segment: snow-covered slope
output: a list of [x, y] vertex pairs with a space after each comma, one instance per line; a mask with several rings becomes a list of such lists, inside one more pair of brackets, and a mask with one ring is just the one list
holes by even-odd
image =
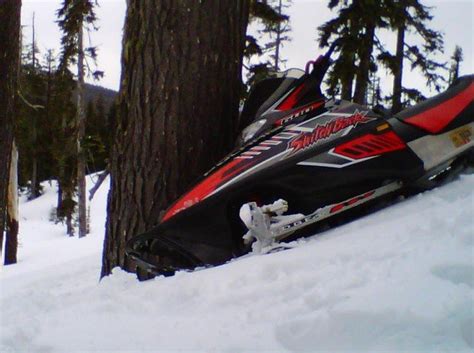
[[105, 183], [91, 204], [92, 233], [85, 239], [69, 238], [64, 235], [64, 227], [47, 221], [55, 200], [54, 187], [45, 185], [46, 194], [33, 202], [21, 202], [21, 243], [18, 265], [0, 268], [0, 352], [146, 351], [151, 352], [189, 351], [216, 352], [356, 351], [469, 352], [474, 351], [474, 175], [464, 175], [458, 180], [441, 188], [421, 194], [359, 220], [296, 243], [293, 249], [273, 254], [241, 258], [223, 266], [139, 283], [132, 275], [116, 269], [111, 276], [99, 282], [107, 187]]

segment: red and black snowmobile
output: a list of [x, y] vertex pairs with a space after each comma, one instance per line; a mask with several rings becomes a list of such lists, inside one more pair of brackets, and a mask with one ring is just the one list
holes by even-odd
[[326, 100], [320, 90], [321, 81], [330, 64], [330, 52], [307, 65], [306, 71], [292, 70], [261, 82], [253, 89], [242, 112], [242, 118], [252, 122], [242, 133], [240, 146], [203, 176], [202, 180], [172, 205], [155, 228], [130, 240], [127, 245], [127, 253], [135, 262], [142, 273], [171, 275], [178, 270], [186, 270], [222, 264], [251, 250], [250, 244], [264, 249], [277, 242], [312, 234], [317, 224], [389, 195], [402, 193], [408, 190], [433, 187], [460, 171], [474, 158], [474, 75], [461, 77], [446, 91], [393, 116], [382, 109], [375, 110], [347, 101]]

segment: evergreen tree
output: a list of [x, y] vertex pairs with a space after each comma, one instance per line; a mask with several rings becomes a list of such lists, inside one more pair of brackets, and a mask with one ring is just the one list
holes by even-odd
[[449, 85], [453, 84], [454, 82], [459, 76], [460, 63], [463, 61], [463, 54], [462, 49], [460, 46], [456, 45], [453, 55], [451, 56], [452, 62], [449, 72], [449, 80], [448, 78]]
[[83, 37], [83, 26], [95, 26], [96, 16], [94, 10], [94, 2], [90, 0], [63, 0], [62, 7], [58, 10], [59, 26], [63, 34], [61, 41], [62, 45], [62, 55], [60, 64], [60, 68], [64, 71], [69, 70], [69, 66], [72, 62], [77, 64], [77, 79], [76, 96], [77, 100], [76, 141], [77, 165], [77, 180], [79, 231], [79, 237], [83, 237], [87, 234], [86, 193], [85, 187], [86, 157], [83, 147], [85, 131], [85, 111], [84, 88], [85, 62], [85, 52], [87, 51], [93, 59], [96, 55], [95, 48], [84, 48]]
[[[362, 104], [366, 103], [370, 73], [377, 71], [376, 58], [394, 73], [394, 92], [392, 99], [395, 112], [401, 110], [401, 97], [402, 93], [410, 100], [418, 100], [424, 98], [418, 90], [402, 88], [403, 59], [407, 58], [411, 63], [411, 69], [419, 68], [429, 84], [439, 90], [442, 77], [437, 71], [445, 65], [437, 62], [429, 57], [429, 53], [435, 53], [442, 50], [443, 43], [441, 34], [427, 27], [427, 22], [431, 20], [430, 9], [416, 0], [329, 0], [330, 9], [338, 9], [338, 16], [319, 27], [320, 46], [328, 46], [333, 42], [337, 40], [339, 57], [329, 74], [328, 85], [328, 94], [333, 95], [340, 94], [343, 99], [352, 99], [356, 102]], [[397, 30], [397, 50], [394, 56], [387, 51], [377, 36], [377, 29], [390, 28]], [[406, 41], [405, 35], [407, 31], [411, 31], [419, 35], [423, 41], [422, 46], [412, 45]]]
[[58, 195], [56, 211], [57, 221], [65, 222], [68, 236], [74, 235], [73, 219], [76, 203], [74, 200], [74, 195], [76, 187], [76, 171], [77, 161], [76, 148], [74, 136], [75, 132], [75, 125], [76, 107], [73, 101], [73, 90], [76, 84], [71, 73], [56, 69], [52, 66], [53, 70], [48, 70], [48, 85], [49, 97], [47, 107], [48, 116], [45, 120], [49, 122], [48, 135], [50, 139], [50, 149], [51, 163], [54, 167], [51, 174], [58, 180]]
[[281, 57], [280, 51], [285, 42], [290, 40], [288, 34], [291, 30], [289, 22], [289, 16], [284, 12], [291, 4], [291, 0], [274, 0], [270, 1], [264, 0], [251, 0], [250, 5], [249, 22], [263, 27], [259, 32], [259, 39], [247, 34], [246, 39], [246, 47], [244, 53], [247, 62], [246, 67], [248, 71], [247, 76], [246, 91], [248, 91], [253, 84], [267, 77], [273, 72], [280, 70], [281, 64], [285, 62]]
[[[378, 59], [390, 69], [394, 77], [392, 100], [392, 112], [397, 113], [410, 101], [416, 102], [425, 98], [418, 90], [414, 89], [404, 88], [402, 83], [404, 64], [405, 58], [410, 62], [412, 70], [419, 69], [424, 76], [429, 87], [433, 87], [439, 92], [441, 88], [441, 84], [444, 80], [439, 70], [445, 68], [445, 64], [430, 58], [434, 55], [443, 51], [443, 40], [442, 33], [429, 28], [428, 25], [433, 17], [430, 13], [431, 8], [424, 5], [418, 0], [385, 0], [385, 4], [390, 22], [392, 28], [397, 31], [397, 42], [395, 55], [393, 55], [379, 45], [380, 52]], [[422, 45], [414, 44], [407, 43], [406, 34], [408, 31], [417, 35], [422, 41]], [[403, 103], [402, 98], [403, 94], [407, 97], [407, 101]]]
[[45, 74], [41, 63], [38, 59], [40, 53], [36, 45], [35, 38], [34, 19], [32, 22], [32, 42], [23, 48], [20, 72], [20, 96], [22, 99], [22, 103], [19, 107], [15, 134], [16, 136], [20, 157], [20, 184], [27, 187], [29, 199], [33, 199], [39, 196], [41, 192], [40, 183], [40, 176], [44, 168], [44, 164], [41, 159], [44, 157], [45, 146], [41, 132], [41, 126], [44, 122], [45, 88]]
[[134, 271], [135, 267], [125, 255], [125, 243], [133, 236], [150, 228], [158, 222], [163, 210], [189, 187], [192, 182], [233, 147], [235, 141], [241, 80], [240, 76], [248, 14], [248, 0], [229, 1], [225, 7], [217, 1], [199, 1], [150, 0], [146, 1], [129, 1], [125, 23], [122, 58], [122, 78], [120, 92], [119, 115], [110, 166], [111, 184], [103, 257], [102, 276], [108, 275], [115, 266]]
[[373, 50], [378, 39], [375, 32], [377, 28], [384, 28], [388, 26], [383, 1], [369, 0], [330, 0], [328, 5], [331, 10], [339, 9], [337, 16], [319, 27], [319, 39], [321, 47], [327, 47], [336, 41], [337, 45], [335, 52], [339, 54], [335, 64], [328, 74], [328, 94], [332, 96], [340, 94], [342, 99], [351, 100], [361, 104], [366, 103], [367, 89], [370, 73], [376, 70], [375, 61]]
[[281, 64], [285, 63], [287, 61], [283, 59], [282, 60], [280, 52], [283, 45], [291, 39], [288, 34], [291, 30], [289, 20], [289, 16], [283, 12], [291, 5], [291, 1], [274, 0], [274, 1], [267, 3], [275, 11], [278, 16], [273, 20], [263, 18], [264, 29], [262, 31], [263, 35], [269, 35], [270, 41], [264, 45], [264, 52], [269, 53], [272, 61], [272, 67], [274, 71], [279, 72]]

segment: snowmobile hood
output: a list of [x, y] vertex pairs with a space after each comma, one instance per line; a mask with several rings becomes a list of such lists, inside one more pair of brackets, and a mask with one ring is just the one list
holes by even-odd
[[[323, 146], [339, 138], [348, 134], [350, 130], [360, 125], [365, 124], [379, 117], [366, 110], [356, 111], [356, 113], [345, 113], [343, 108], [341, 112], [325, 111], [322, 102], [316, 102], [303, 109], [314, 107], [314, 112], [310, 109], [307, 114], [312, 111], [316, 116], [297, 124], [291, 124], [285, 128], [281, 127], [276, 129], [254, 142], [242, 148], [228, 157], [206, 175], [204, 179], [172, 205], [161, 219], [163, 223], [180, 212], [202, 201], [207, 198], [255, 173], [271, 167], [285, 160], [295, 160], [304, 159], [307, 152]], [[292, 118], [290, 114], [287, 119]]]
[[[335, 48], [334, 44], [324, 56], [320, 56], [317, 60], [308, 62], [305, 72], [288, 90], [279, 92], [279, 96], [272, 96], [261, 106], [270, 105], [264, 112], [260, 111], [254, 120], [261, 119], [262, 123], [256, 134], [242, 147], [227, 157], [208, 173], [204, 177], [197, 185], [174, 203], [165, 213], [161, 222], [165, 222], [178, 213], [198, 203], [245, 176], [253, 171], [268, 167], [288, 155], [294, 150], [299, 150], [333, 135], [349, 126], [354, 126], [366, 119], [362, 114], [349, 118], [345, 117], [341, 120], [334, 121], [332, 126], [327, 126], [326, 131], [320, 136], [329, 135], [322, 137], [314, 136], [301, 142], [298, 137], [306, 138], [300, 134], [312, 128], [306, 127], [299, 131], [293, 131], [287, 127], [324, 112], [325, 101], [320, 88], [323, 77], [330, 64], [330, 56]], [[329, 129], [334, 129], [334, 133], [330, 133]], [[307, 125], [305, 121], [302, 125]]]

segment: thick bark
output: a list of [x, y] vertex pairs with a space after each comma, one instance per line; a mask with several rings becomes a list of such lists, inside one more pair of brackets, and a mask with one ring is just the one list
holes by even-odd
[[7, 224], [5, 250], [5, 258], [4, 265], [16, 264], [17, 260], [18, 237], [19, 225], [18, 193], [18, 151], [13, 141], [12, 148], [12, 155], [11, 160], [8, 192], [7, 211]]
[[359, 54], [360, 61], [359, 66], [357, 70], [356, 85], [354, 94], [353, 101], [360, 104], [366, 104], [367, 88], [368, 86], [370, 65], [374, 42], [375, 30], [375, 23], [371, 23], [366, 26], [366, 31], [364, 35], [362, 43], [360, 45], [360, 56]]
[[7, 195], [9, 175], [9, 170], [13, 137], [13, 124], [16, 111], [15, 103], [16, 97], [19, 67], [19, 51], [21, 0], [0, 0], [0, 22], [1, 26], [0, 35], [0, 232], [4, 231], [5, 223]]
[[86, 194], [85, 170], [86, 168], [85, 153], [82, 145], [85, 133], [85, 120], [84, 97], [84, 61], [83, 38], [82, 25], [78, 37], [78, 70], [77, 93], [77, 182], [78, 204], [78, 236], [83, 237], [87, 235]]
[[125, 242], [131, 237], [148, 229], [157, 223], [163, 210], [182, 193], [194, 180], [232, 148], [236, 131], [240, 84], [240, 72], [248, 14], [248, 0], [238, 0], [224, 3], [219, 1], [150, 0], [128, 2], [123, 44], [119, 119], [110, 167], [111, 183], [103, 258], [102, 276], [108, 275], [116, 265], [128, 270], [135, 270], [124, 254]]
[[397, 45], [395, 59], [396, 64], [394, 74], [393, 90], [392, 103], [392, 113], [395, 114], [402, 110], [401, 96], [402, 92], [402, 85], [403, 63], [404, 54], [405, 32], [405, 25], [403, 24], [399, 26], [397, 34]]

